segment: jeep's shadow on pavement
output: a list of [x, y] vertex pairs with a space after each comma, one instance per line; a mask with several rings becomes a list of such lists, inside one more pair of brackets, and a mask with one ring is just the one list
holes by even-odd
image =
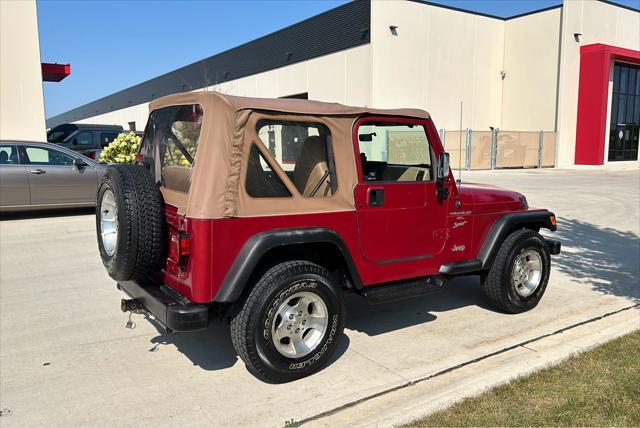
[[[227, 322], [217, 319], [213, 319], [210, 323], [207, 329], [199, 331], [179, 334], [171, 334], [166, 332], [165, 328], [160, 325], [156, 322], [151, 323], [158, 331], [159, 335], [151, 339], [151, 346], [148, 352], [156, 352], [161, 350], [163, 346], [169, 345], [173, 345], [195, 365], [207, 370], [219, 370], [233, 366], [236, 362], [238, 358], [231, 341], [229, 326]], [[150, 320], [148, 316], [144, 318]]]
[[[238, 360], [238, 356], [232, 345], [229, 323], [225, 320], [214, 318], [205, 330], [195, 332], [176, 334], [170, 334], [159, 324], [145, 315], [145, 320], [151, 323], [158, 331], [159, 335], [150, 340], [152, 345], [148, 352], [159, 352], [164, 345], [173, 345], [196, 366], [208, 371], [214, 371], [232, 367]], [[328, 362], [328, 366], [334, 363], [345, 353], [349, 346], [349, 338], [343, 334], [340, 338], [336, 351]]]
[[350, 295], [346, 301], [348, 314], [346, 328], [364, 333], [369, 336], [374, 336], [433, 321], [438, 318], [434, 313], [447, 311], [469, 306], [478, 306], [488, 310], [495, 310], [486, 303], [481, 292], [478, 275], [472, 275], [453, 279], [447, 282], [440, 291], [414, 298], [374, 304], [368, 303], [366, 299], [356, 295]]
[[576, 219], [561, 219], [555, 236], [562, 242], [563, 248], [568, 249], [554, 258], [554, 267], [579, 283], [584, 284], [601, 293], [623, 297], [627, 298], [635, 302], [640, 302], [640, 286], [638, 282], [640, 277], [640, 237], [634, 233], [599, 226]]
[[[469, 306], [478, 306], [488, 310], [494, 310], [484, 301], [480, 288], [478, 275], [453, 279], [446, 284], [441, 291], [415, 298], [375, 304], [368, 303], [366, 299], [354, 294], [345, 293], [345, 299], [348, 315], [345, 329], [358, 331], [370, 336], [374, 336], [433, 321], [438, 317], [431, 312], [442, 312]], [[223, 320], [213, 319], [206, 330], [190, 333], [168, 334], [163, 327], [149, 318], [145, 317], [158, 331], [159, 335], [151, 339], [150, 353], [160, 351], [164, 345], [173, 345], [196, 366], [208, 371], [214, 371], [232, 367], [239, 359], [231, 341], [229, 323]], [[336, 352], [329, 361], [328, 366], [340, 359], [347, 350], [350, 343], [348, 336], [342, 334]]]

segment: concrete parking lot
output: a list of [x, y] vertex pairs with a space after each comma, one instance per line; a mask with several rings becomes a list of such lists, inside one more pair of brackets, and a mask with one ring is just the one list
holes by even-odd
[[[247, 372], [233, 350], [227, 324], [218, 321], [202, 332], [171, 336], [140, 316], [135, 316], [136, 329], [125, 329], [126, 316], [118, 310], [121, 296], [102, 266], [96, 249], [94, 217], [90, 212], [14, 216], [0, 221], [0, 418], [1, 426], [158, 426], [167, 425], [282, 426], [291, 419], [320, 425], [345, 424], [355, 418], [374, 423], [383, 419], [368, 419], [367, 403], [401, 391], [405, 400], [430, 399], [430, 389], [406, 389], [436, 374], [463, 370], [467, 384], [486, 384], [486, 368], [467, 364], [513, 347], [523, 354], [552, 352], [553, 348], [519, 347], [523, 343], [615, 312], [631, 317], [631, 328], [640, 328], [640, 312], [632, 307], [640, 302], [640, 171], [637, 167], [619, 168], [463, 172], [463, 180], [485, 182], [518, 190], [528, 196], [529, 204], [554, 210], [560, 220], [557, 236], [563, 243], [563, 254], [554, 258], [550, 283], [545, 297], [535, 310], [521, 315], [505, 315], [491, 310], [482, 299], [477, 278], [453, 281], [440, 294], [374, 306], [355, 296], [349, 298], [347, 327], [332, 365], [314, 376], [286, 385], [270, 385], [258, 381]], [[600, 334], [595, 324], [583, 324], [581, 335]], [[512, 375], [527, 371], [530, 366], [515, 364]], [[474, 388], [461, 388], [456, 394], [461, 397]]]

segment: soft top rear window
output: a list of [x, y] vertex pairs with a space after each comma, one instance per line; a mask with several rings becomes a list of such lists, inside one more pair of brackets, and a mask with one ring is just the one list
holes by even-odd
[[156, 178], [160, 180], [162, 186], [184, 192], [188, 192], [191, 180], [191, 171], [195, 161], [202, 123], [203, 111], [201, 106], [197, 104], [164, 107], [153, 111], [150, 115], [142, 146], [141, 154], [153, 159]]

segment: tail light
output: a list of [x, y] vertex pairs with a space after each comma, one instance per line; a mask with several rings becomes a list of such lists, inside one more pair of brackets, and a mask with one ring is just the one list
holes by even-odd
[[189, 256], [191, 252], [191, 241], [189, 237], [186, 233], [181, 233], [180, 236], [180, 253], [179, 251], [180, 257], [182, 257]]
[[88, 157], [94, 160], [96, 159], [96, 152], [94, 151], [88, 153]]
[[170, 241], [169, 258], [177, 264], [182, 266], [186, 265], [186, 259], [191, 253], [191, 240], [188, 234], [181, 232], [177, 233], [171, 233], [170, 237]]

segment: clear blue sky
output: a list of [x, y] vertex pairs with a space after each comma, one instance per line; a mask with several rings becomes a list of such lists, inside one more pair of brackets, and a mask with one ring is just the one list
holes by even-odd
[[[123, 89], [241, 44], [345, 3], [344, 0], [288, 1], [246, 0], [242, 1], [150, 1], [109, 1], [37, 0], [42, 62], [71, 63], [72, 74], [60, 83], [44, 83], [46, 116], [50, 117]], [[433, 0], [438, 3], [500, 16], [509, 16], [559, 4], [562, 0]], [[623, 4], [639, 8], [640, 0], [618, 0]]]

